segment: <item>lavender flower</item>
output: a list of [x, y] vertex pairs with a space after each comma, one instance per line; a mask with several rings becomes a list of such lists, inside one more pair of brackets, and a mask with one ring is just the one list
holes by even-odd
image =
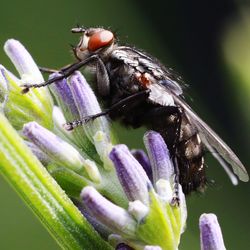
[[199, 224], [200, 228], [200, 230], [201, 250], [224, 250], [226, 249], [224, 243], [222, 233], [216, 215], [212, 214], [202, 214], [200, 218]]
[[[101, 109], [98, 103], [92, 90], [86, 81], [86, 80], [80, 72], [76, 71], [75, 73], [70, 76], [69, 80], [71, 92], [75, 102], [80, 115], [80, 118], [83, 119], [88, 116], [96, 114], [101, 112]], [[109, 127], [106, 117], [103, 116], [93, 121], [91, 121], [84, 126], [85, 131], [91, 141], [93, 142], [93, 138], [96, 133], [96, 132], [101, 131], [105, 133], [108, 138], [110, 137], [109, 132], [110, 134]]]
[[134, 234], [136, 227], [136, 222], [126, 210], [114, 204], [106, 199], [92, 187], [85, 187], [81, 194], [82, 199], [85, 205], [91, 214], [101, 222], [114, 231], [127, 235], [130, 237], [135, 238], [135, 234]]
[[153, 175], [153, 180], [155, 184], [159, 179], [163, 179], [167, 180], [174, 176], [174, 169], [172, 161], [170, 159], [170, 155], [166, 145], [164, 142], [163, 138], [159, 134], [152, 131], [149, 131], [149, 132], [145, 134], [144, 139], [145, 146], [148, 152], [149, 156], [151, 160], [151, 163]]
[[52, 128], [52, 109], [53, 105], [51, 96], [46, 88], [42, 89], [37, 89], [26, 95], [22, 95], [20, 85], [27, 81], [32, 83], [37, 82], [44, 82], [43, 78], [37, 66], [30, 55], [21, 43], [13, 39], [11, 39], [6, 42], [4, 47], [5, 51], [16, 67], [21, 78], [19, 79], [1, 65], [0, 70], [0, 80], [1, 92], [0, 90], [3, 108], [2, 106], [3, 111], [12, 124], [17, 130], [21, 129], [24, 123], [35, 120], [39, 122], [42, 125], [48, 128]]
[[58, 164], [69, 168], [75, 171], [80, 173], [85, 170], [92, 181], [99, 183], [101, 178], [99, 171], [96, 165], [93, 161], [83, 158], [81, 154], [70, 144], [64, 141], [54, 134], [45, 128], [41, 126], [35, 122], [31, 122], [24, 125], [23, 132], [24, 136], [25, 136], [31, 141], [43, 152], [53, 161]]
[[121, 183], [129, 201], [139, 200], [147, 205], [149, 201], [147, 186], [149, 180], [145, 172], [136, 159], [134, 158], [125, 145], [118, 145], [113, 148], [110, 154], [110, 158], [114, 163], [120, 183]]

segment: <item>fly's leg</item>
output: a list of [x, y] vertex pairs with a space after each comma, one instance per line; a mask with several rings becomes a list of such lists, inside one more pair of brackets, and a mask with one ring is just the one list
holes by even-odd
[[63, 71], [59, 71], [60, 75], [52, 78], [47, 81], [44, 82], [39, 84], [23, 84], [22, 87], [24, 87], [22, 91], [23, 94], [28, 93], [30, 88], [38, 88], [46, 86], [56, 81], [62, 80], [63, 79], [71, 75], [75, 71], [88, 64], [98, 59], [96, 55], [93, 55], [85, 60], [72, 64], [71, 66], [67, 68]]
[[174, 188], [173, 195], [171, 203], [171, 205], [175, 206], [179, 206], [180, 205], [179, 190], [180, 178], [179, 180], [180, 174], [180, 173], [178, 165], [178, 161], [177, 157], [178, 153], [177, 146], [179, 142], [181, 130], [182, 116], [182, 109], [178, 107], [177, 106], [177, 110], [176, 115], [177, 115], [176, 124], [176, 131], [175, 140], [173, 146], [174, 155], [172, 156], [173, 158], [173, 162], [175, 174], [174, 179]]
[[173, 196], [171, 201], [171, 205], [174, 206], [178, 206], [180, 205], [179, 190], [179, 182], [180, 184], [179, 178], [180, 174], [179, 170], [177, 157], [173, 157], [173, 163], [175, 175], [174, 176], [173, 194]]
[[67, 70], [73, 66], [74, 65], [78, 63], [78, 62], [75, 63], [66, 65], [59, 69], [57, 69], [59, 70], [50, 68], [44, 67], [40, 67], [39, 65], [39, 70], [44, 73], [61, 73]]
[[28, 92], [30, 88], [38, 88], [46, 86], [56, 81], [62, 80], [63, 79], [71, 75], [77, 70], [91, 63], [96, 62], [97, 68], [97, 81], [98, 89], [102, 90], [104, 94], [102, 95], [107, 95], [108, 92], [109, 94], [109, 80], [107, 71], [104, 64], [100, 58], [96, 55], [92, 55], [92, 56], [86, 59], [67, 66], [63, 68], [63, 69], [59, 71], [60, 75], [52, 78], [47, 81], [44, 82], [39, 84], [23, 84], [22, 86], [23, 88], [22, 93], [24, 94]]
[[44, 73], [50, 73], [48, 74], [52, 73], [55, 73], [60, 71], [61, 70], [51, 69], [53, 68], [41, 67], [40, 66], [38, 67], [41, 72]]
[[105, 111], [93, 115], [87, 116], [85, 117], [80, 120], [76, 120], [71, 122], [67, 122], [64, 126], [65, 129], [69, 131], [72, 130], [77, 127], [85, 124], [90, 121], [92, 121], [97, 118], [103, 116], [110, 114], [113, 112], [121, 112], [123, 108], [128, 107], [128, 106], [138, 104], [147, 99], [149, 95], [150, 91], [150, 90], [147, 89], [136, 93], [125, 98], [112, 105], [110, 108]]
[[[110, 86], [109, 77], [105, 66], [102, 60], [98, 60], [97, 63], [96, 68], [97, 84], [98, 92], [101, 96], [105, 96], [104, 97], [108, 95], [110, 91]], [[75, 65], [79, 63], [80, 62], [67, 65], [62, 68], [58, 70], [44, 67], [39, 67], [40, 71], [44, 72], [45, 73], [57, 73], [55, 72], [62, 74], [65, 78], [65, 72], [71, 68]]]
[[109, 110], [103, 112], [101, 112], [94, 115], [87, 116], [83, 118], [80, 120], [75, 120], [71, 122], [67, 122], [63, 127], [68, 131], [70, 131], [79, 126], [81, 126], [89, 122], [90, 121], [92, 121], [99, 117], [107, 115]]

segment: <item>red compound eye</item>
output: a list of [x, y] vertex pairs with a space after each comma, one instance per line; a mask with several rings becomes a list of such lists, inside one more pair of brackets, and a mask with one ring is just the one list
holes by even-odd
[[114, 37], [112, 32], [111, 32], [107, 30], [102, 30], [92, 35], [89, 39], [88, 46], [88, 50], [93, 51], [94, 51], [111, 43]]

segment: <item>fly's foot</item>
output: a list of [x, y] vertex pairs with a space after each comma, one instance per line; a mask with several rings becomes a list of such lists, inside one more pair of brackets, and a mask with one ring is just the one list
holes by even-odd
[[82, 124], [81, 121], [75, 121], [71, 122], [68, 122], [63, 125], [64, 129], [68, 131], [71, 131], [75, 128], [81, 125]]
[[91, 116], [87, 116], [85, 117], [81, 120], [77, 120], [70, 122], [68, 122], [63, 125], [64, 129], [68, 131], [71, 131], [77, 127], [81, 126], [89, 122], [90, 121], [95, 119], [95, 117]]
[[25, 94], [29, 92], [30, 88], [28, 84], [23, 84], [19, 87], [22, 87], [21, 94]]
[[171, 201], [171, 205], [174, 206], [178, 206], [180, 205], [179, 190], [179, 174], [175, 174], [174, 179], [173, 192], [173, 196]]
[[178, 196], [174, 195], [172, 199], [170, 204], [172, 205], [170, 206], [174, 206], [179, 207], [180, 205], [180, 198]]
[[23, 88], [21, 91], [22, 94], [24, 94], [28, 93], [31, 88], [39, 88], [47, 85], [45, 81], [44, 83], [38, 84], [21, 84], [20, 87]]

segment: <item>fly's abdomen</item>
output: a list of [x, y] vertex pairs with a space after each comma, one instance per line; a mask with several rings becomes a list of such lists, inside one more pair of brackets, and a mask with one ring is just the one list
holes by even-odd
[[206, 179], [205, 175], [204, 158], [204, 154], [203, 147], [200, 140], [199, 135], [196, 133], [190, 138], [184, 141], [179, 142], [179, 144], [176, 149], [177, 150], [176, 154], [177, 154], [178, 167], [180, 172], [180, 183], [182, 186], [184, 193], [187, 194], [193, 191], [203, 191], [205, 187]]
[[202, 191], [205, 187], [206, 180], [205, 176], [204, 157], [204, 152], [203, 145], [200, 139], [200, 137], [196, 129], [190, 122], [188, 118], [185, 113], [182, 113], [180, 121], [181, 123], [179, 132], [177, 128], [178, 126], [178, 115], [173, 115], [162, 117], [161, 122], [153, 121], [153, 129], [157, 131], [162, 135], [168, 146], [171, 156], [177, 158], [179, 173], [179, 179], [183, 189], [184, 193], [187, 194], [193, 191]]
[[199, 135], [196, 129], [190, 122], [188, 118], [185, 114], [182, 114], [180, 133], [179, 141], [176, 147], [176, 152], [179, 170], [180, 172], [180, 182], [182, 186], [184, 193], [187, 194], [193, 191], [203, 191], [206, 181], [205, 175], [204, 158], [204, 151], [202, 143]]

